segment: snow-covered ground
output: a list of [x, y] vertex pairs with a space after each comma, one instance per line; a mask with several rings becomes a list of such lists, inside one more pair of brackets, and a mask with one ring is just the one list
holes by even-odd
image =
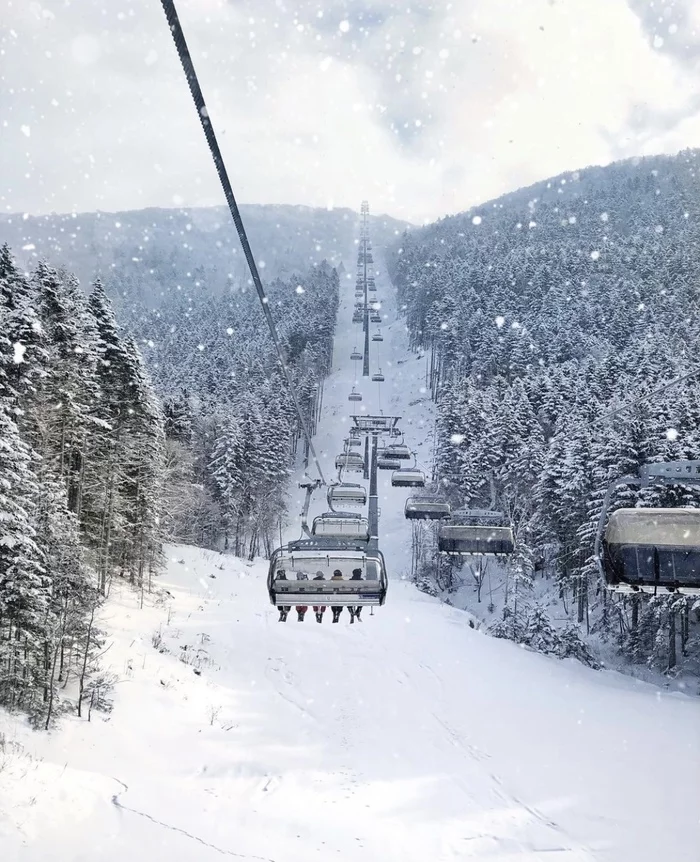
[[[106, 615], [113, 645], [104, 659], [120, 676], [113, 715], [94, 714], [91, 724], [70, 717], [54, 735], [29, 734], [19, 720], [3, 719], [6, 736], [23, 744], [37, 761], [7, 751], [0, 773], [0, 857], [7, 862], [205, 860], [228, 857], [293, 862], [320, 860], [570, 860], [645, 862], [696, 860], [700, 837], [700, 703], [609, 672], [602, 673], [525, 651], [469, 628], [467, 615], [416, 591], [408, 582], [395, 581], [387, 605], [355, 626], [289, 622], [281, 626], [265, 595], [263, 562], [252, 566], [212, 552], [180, 547], [168, 549], [172, 560], [162, 584], [173, 596], [138, 610], [138, 597], [124, 590], [111, 600]], [[154, 632], [162, 636], [161, 653], [151, 644]]]
[[[333, 371], [325, 383], [323, 397], [323, 417], [314, 444], [327, 481], [336, 480], [335, 457], [343, 451], [343, 443], [352, 425], [352, 412], [374, 415], [381, 413], [401, 417], [400, 427], [405, 433], [404, 442], [416, 452], [418, 467], [431, 477], [434, 419], [433, 405], [425, 385], [426, 359], [408, 351], [406, 325], [397, 316], [395, 289], [388, 277], [380, 249], [375, 246], [373, 253], [377, 264], [376, 281], [377, 291], [369, 299], [381, 302], [382, 325], [370, 324], [371, 333], [381, 330], [384, 342], [370, 342], [370, 375], [380, 368], [386, 377], [383, 384], [373, 383], [370, 378], [362, 376], [362, 363], [349, 360], [354, 347], [363, 352], [364, 340], [362, 325], [352, 325], [352, 314], [355, 301], [355, 256], [347, 267], [346, 277], [341, 281], [341, 301], [334, 345]], [[391, 471], [378, 471], [380, 517], [380, 545], [387, 559], [390, 579], [401, 578], [410, 574], [411, 552], [411, 530], [404, 518], [404, 502], [413, 490], [391, 487]], [[327, 511], [325, 494], [318, 491], [312, 503], [311, 515]], [[297, 488], [293, 488], [293, 502], [290, 515], [302, 510], [303, 497]], [[360, 404], [350, 403], [347, 398], [354, 385], [364, 398]], [[360, 473], [349, 472], [343, 477], [348, 481], [368, 485]], [[298, 518], [288, 527], [286, 539], [299, 537]], [[317, 476], [312, 464], [307, 472], [313, 479]]]
[[[406, 491], [391, 488], [386, 472], [381, 477], [380, 539], [392, 576], [387, 604], [352, 627], [346, 614], [339, 625], [278, 621], [265, 592], [266, 567], [195, 548], [170, 547], [163, 597], [149, 597], [143, 610], [136, 595], [117, 584], [102, 616], [111, 644], [103, 660], [119, 677], [112, 715], [94, 714], [91, 724], [70, 716], [50, 735], [30, 733], [21, 719], [0, 715], [6, 742], [0, 749], [0, 861], [5, 862], [136, 862], [235, 859], [286, 862], [374, 860], [408, 862], [469, 859], [628, 862], [696, 862], [700, 838], [700, 701], [621, 676], [535, 654], [469, 627], [470, 616], [420, 593], [404, 578], [410, 562], [410, 533], [401, 514]], [[432, 422], [427, 394], [418, 402], [424, 363], [407, 353], [401, 324], [394, 320], [393, 297], [381, 275], [378, 282], [388, 316], [380, 363], [387, 377], [382, 407], [406, 416], [406, 438], [428, 462]], [[316, 441], [329, 473], [348, 424], [347, 395], [354, 380], [348, 354], [356, 342], [346, 323], [353, 303], [354, 275], [345, 297], [335, 355], [336, 370], [326, 385], [324, 422]], [[367, 410], [378, 409], [376, 384], [359, 381]]]

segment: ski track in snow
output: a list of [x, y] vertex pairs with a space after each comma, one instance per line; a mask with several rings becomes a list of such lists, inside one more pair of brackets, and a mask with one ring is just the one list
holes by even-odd
[[[580, 665], [534, 654], [470, 628], [467, 615], [422, 594], [404, 579], [410, 568], [410, 530], [402, 516], [407, 489], [392, 489], [386, 472], [380, 475], [380, 540], [391, 572], [387, 604], [351, 627], [346, 613], [338, 625], [313, 621], [279, 623], [265, 592], [266, 566], [187, 547], [175, 547], [161, 585], [171, 593], [167, 605], [151, 600], [139, 611], [138, 598], [117, 582], [103, 618], [113, 643], [104, 660], [120, 678], [112, 715], [94, 714], [91, 724], [71, 717], [52, 735], [30, 734], [19, 718], [0, 715], [0, 728], [36, 759], [0, 755], [0, 857], [3, 862], [154, 862], [206, 862], [224, 857], [272, 862], [434, 862], [477, 859], [493, 862], [659, 862], [696, 862], [700, 836], [700, 703], [609, 672], [599, 674]], [[395, 319], [394, 299], [383, 272], [376, 280], [387, 317], [380, 363], [387, 379], [382, 404], [403, 414], [407, 440], [429, 471], [432, 405], [421, 391], [426, 363], [407, 352], [403, 324]], [[344, 284], [333, 371], [324, 390], [324, 418], [316, 442], [328, 476], [349, 424], [347, 396], [356, 379], [348, 355], [357, 341], [349, 323], [353, 306], [354, 266]], [[377, 385], [358, 379], [366, 410], [379, 409]], [[153, 649], [150, 636], [160, 629], [166, 653]], [[291, 512], [300, 511], [301, 495], [292, 493]], [[327, 508], [318, 498], [311, 515]], [[201, 674], [188, 664], [196, 655]]]

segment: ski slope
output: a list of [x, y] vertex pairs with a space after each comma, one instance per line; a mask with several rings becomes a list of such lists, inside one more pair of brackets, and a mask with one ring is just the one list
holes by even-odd
[[[696, 862], [700, 840], [700, 702], [609, 672], [600, 672], [530, 652], [469, 627], [469, 616], [418, 592], [404, 577], [410, 562], [409, 532], [401, 514], [407, 489], [391, 489], [387, 473], [380, 475], [380, 538], [392, 576], [387, 604], [352, 627], [345, 613], [340, 624], [289, 621], [280, 625], [265, 592], [266, 566], [193, 548], [172, 546], [161, 598], [149, 597], [141, 610], [138, 597], [117, 583], [102, 616], [111, 644], [103, 660], [119, 677], [113, 714], [94, 714], [91, 724], [69, 716], [52, 735], [30, 734], [20, 719], [0, 715], [0, 729], [9, 741], [0, 752], [0, 859], [4, 862], [137, 862], [234, 859], [285, 862], [380, 860], [387, 862], [482, 859], [497, 862], [658, 862]], [[411, 418], [406, 440], [429, 462], [430, 404], [420, 389], [424, 365], [406, 354], [403, 328], [394, 319], [393, 297], [379, 275], [387, 318], [382, 366], [387, 378], [383, 408]], [[354, 277], [344, 299], [335, 351], [335, 369], [324, 390], [324, 422], [316, 441], [329, 473], [348, 424], [347, 395], [354, 380], [348, 357], [355, 341], [347, 325], [353, 302]], [[376, 384], [360, 384], [368, 410], [378, 409]]]
[[[171, 562], [163, 584], [173, 597], [139, 610], [137, 597], [125, 590], [111, 601], [107, 613], [114, 645], [104, 659], [119, 673], [116, 707], [111, 717], [94, 714], [92, 723], [70, 719], [53, 736], [27, 735], [18, 723], [5, 722], [8, 736], [19, 738], [41, 763], [10, 754], [0, 775], [0, 845], [2, 860], [94, 862], [238, 858], [298, 862], [313, 860], [385, 860], [389, 862], [474, 859], [639, 862], [697, 860], [700, 705], [690, 698], [667, 694], [614, 673], [601, 673], [525, 651], [469, 628], [466, 615], [416, 591], [408, 582], [393, 582], [390, 603], [360, 624], [279, 623], [264, 591], [265, 567], [193, 548], [170, 548]], [[152, 633], [161, 632], [166, 654], [152, 647]]]
[[[405, 441], [417, 454], [417, 464], [430, 480], [432, 473], [432, 449], [434, 421], [433, 405], [425, 383], [426, 359], [408, 350], [406, 327], [397, 316], [395, 290], [388, 277], [380, 249], [375, 246], [373, 252], [375, 260], [377, 292], [369, 295], [371, 302], [381, 301], [382, 324], [370, 324], [371, 334], [381, 329], [384, 342], [370, 342], [370, 377], [362, 377], [362, 363], [349, 360], [354, 348], [362, 352], [364, 347], [362, 325], [352, 325], [355, 279], [355, 250], [345, 278], [341, 282], [341, 300], [334, 342], [333, 371], [325, 383], [323, 393], [323, 414], [314, 443], [326, 480], [333, 481], [338, 477], [334, 467], [335, 457], [343, 451], [343, 442], [352, 426], [352, 413], [376, 415], [382, 413], [402, 417], [399, 426], [405, 433]], [[417, 490], [391, 487], [391, 471], [378, 471], [378, 486], [380, 513], [380, 545], [386, 555], [390, 579], [410, 575], [411, 549], [411, 530], [404, 518], [404, 502]], [[311, 517], [327, 510], [325, 493], [315, 494], [310, 510]], [[290, 507], [290, 515], [301, 511], [303, 498], [297, 487], [292, 487], [294, 505]], [[300, 537], [299, 520], [294, 519], [283, 537], [287, 540]], [[346, 472], [343, 480], [370, 486], [361, 473]], [[364, 398], [360, 404], [349, 404], [348, 396], [354, 385]], [[370, 378], [380, 368], [386, 377], [384, 384], [373, 383]], [[307, 473], [314, 479], [317, 475], [312, 462]], [[403, 466], [412, 466], [412, 461], [404, 461]], [[301, 470], [296, 479], [303, 478]]]

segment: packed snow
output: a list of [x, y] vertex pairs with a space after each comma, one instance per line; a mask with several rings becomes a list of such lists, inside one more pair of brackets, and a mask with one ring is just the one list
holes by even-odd
[[[700, 701], [609, 672], [596, 672], [571, 661], [561, 662], [486, 636], [468, 615], [417, 591], [407, 579], [411, 535], [402, 517], [406, 489], [391, 489], [388, 473], [380, 474], [380, 539], [392, 576], [387, 604], [351, 627], [346, 613], [339, 624], [289, 621], [281, 625], [265, 591], [266, 565], [189, 547], [170, 547], [159, 594], [141, 598], [117, 582], [102, 614], [109, 638], [103, 661], [118, 677], [112, 714], [93, 713], [91, 723], [68, 716], [53, 734], [30, 734], [22, 718], [0, 717], [0, 855], [4, 861], [136, 862], [235, 859], [283, 862], [381, 859], [385, 862], [470, 859], [644, 862], [696, 860], [700, 837]], [[402, 322], [396, 320], [392, 291], [381, 274], [377, 281], [386, 319], [380, 364], [387, 377], [381, 407], [405, 416], [406, 443], [419, 449], [419, 463], [429, 461], [431, 418], [428, 396], [421, 392], [424, 362], [407, 352]], [[347, 396], [356, 378], [348, 355], [357, 342], [349, 327], [354, 280], [347, 283], [335, 348], [335, 371], [325, 385], [323, 421], [315, 442], [329, 474], [349, 421]], [[379, 409], [378, 386], [358, 377], [366, 410]]]

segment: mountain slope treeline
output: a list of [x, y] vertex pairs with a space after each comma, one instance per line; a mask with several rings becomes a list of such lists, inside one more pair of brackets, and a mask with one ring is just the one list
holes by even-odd
[[163, 464], [163, 426], [160, 406], [144, 371], [142, 360], [133, 339], [120, 335], [109, 300], [99, 282], [86, 297], [73, 276], [41, 262], [30, 276], [18, 270], [6, 245], [0, 249], [0, 705], [29, 712], [35, 722], [47, 727], [62, 709], [107, 706], [107, 685], [99, 670], [98, 654], [102, 641], [94, 615], [115, 573], [142, 588], [159, 568], [161, 550], [159, 521]]
[[[166, 405], [166, 498], [163, 526], [169, 538], [209, 547], [220, 546], [251, 557], [262, 551], [268, 553], [286, 515], [286, 500], [290, 469], [302, 433], [254, 288], [245, 286], [219, 295], [179, 292], [153, 312], [132, 305], [121, 318], [142, 346], [157, 388]], [[332, 343], [339, 300], [339, 275], [324, 261], [304, 275], [270, 282], [265, 288], [284, 352], [307, 423], [313, 431], [324, 379], [331, 369]]]
[[[569, 616], [586, 635], [610, 644], [628, 661], [670, 671], [697, 670], [700, 662], [700, 606], [691, 599], [675, 596], [612, 598], [601, 585], [592, 558], [595, 528], [608, 482], [651, 461], [700, 457], [700, 376], [609, 418], [606, 414], [697, 366], [700, 343], [700, 236], [699, 153], [689, 150], [675, 157], [648, 158], [564, 175], [504, 197], [472, 211], [408, 233], [393, 250], [391, 266], [414, 349], [425, 352], [432, 394], [438, 405], [436, 475], [454, 503], [482, 507], [494, 504], [508, 514], [516, 532], [517, 552], [507, 566], [444, 565], [437, 577], [430, 549], [421, 563], [420, 576], [426, 589], [451, 592], [461, 587], [468, 603], [481, 607], [498, 635], [548, 645], [555, 634], [551, 618]], [[699, 493], [691, 488], [656, 489], [619, 491], [612, 505], [700, 505]]]
[[[27, 214], [0, 215], [0, 234], [27, 268], [31, 268], [43, 256], [75, 273], [84, 285], [100, 277], [119, 314], [134, 303], [150, 308], [162, 306], [182, 291], [194, 292], [203, 298], [249, 284], [249, 272], [226, 207], [188, 208], [149, 208], [137, 211], [54, 214], [35, 216]], [[357, 239], [359, 214], [347, 209], [323, 209], [301, 206], [241, 205], [241, 212], [264, 281], [286, 280], [324, 260], [337, 267]], [[370, 217], [374, 240], [380, 244], [397, 237], [407, 224], [385, 216]]]
[[[284, 515], [289, 472], [300, 438], [299, 420], [290, 402], [256, 293], [245, 286], [214, 295], [194, 289], [172, 292], [156, 311], [134, 302], [120, 310], [120, 328], [105, 287], [98, 279], [87, 296], [74, 275], [40, 260], [30, 274], [17, 266], [6, 244], [0, 251], [0, 706], [28, 713], [36, 724], [48, 727], [64, 709], [109, 708], [110, 683], [98, 664], [103, 640], [95, 616], [116, 575], [144, 591], [161, 568], [162, 540], [175, 538], [212, 547], [232, 547], [251, 556], [269, 547]], [[339, 298], [338, 272], [322, 262], [303, 277], [274, 281], [266, 288], [285, 353], [308, 423], [314, 427], [324, 376], [331, 366], [333, 333]]]

